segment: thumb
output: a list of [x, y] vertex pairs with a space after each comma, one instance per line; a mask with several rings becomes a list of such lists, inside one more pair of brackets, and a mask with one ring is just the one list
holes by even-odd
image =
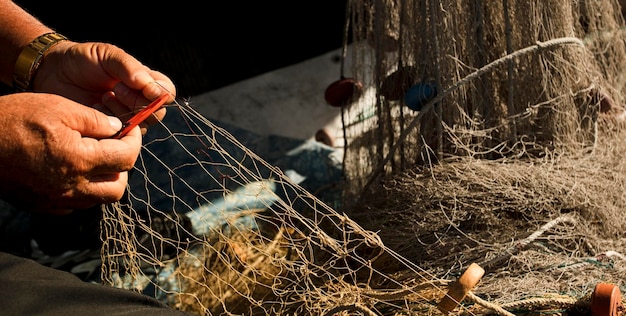
[[107, 138], [111, 137], [121, 130], [123, 125], [119, 118], [107, 115], [97, 110], [88, 107], [84, 107], [85, 111], [79, 111], [79, 116], [77, 114], [74, 126], [70, 126], [84, 137], [89, 137], [99, 139]]

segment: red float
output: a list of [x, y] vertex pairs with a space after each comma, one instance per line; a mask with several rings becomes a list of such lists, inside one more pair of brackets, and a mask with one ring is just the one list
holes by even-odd
[[334, 82], [327, 87], [325, 91], [325, 99], [328, 104], [335, 107], [342, 107], [348, 105], [361, 96], [363, 87], [359, 81], [352, 78], [342, 78], [339, 80]]

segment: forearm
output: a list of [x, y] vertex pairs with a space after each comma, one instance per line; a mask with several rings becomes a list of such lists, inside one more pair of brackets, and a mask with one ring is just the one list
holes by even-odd
[[21, 8], [11, 0], [0, 0], [0, 82], [4, 83], [8, 85], [12, 85], [12, 77], [16, 60], [22, 49], [41, 34], [53, 31], [37, 19]]

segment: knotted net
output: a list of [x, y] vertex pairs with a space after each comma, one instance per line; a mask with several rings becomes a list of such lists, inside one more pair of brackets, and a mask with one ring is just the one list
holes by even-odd
[[[343, 144], [320, 156], [328, 165], [341, 164], [341, 180], [325, 187], [303, 188], [296, 173], [255, 154], [254, 146], [269, 146], [234, 137], [228, 130], [197, 113], [190, 102], [179, 101], [170, 107], [165, 121], [150, 130], [130, 181], [128, 196], [120, 203], [105, 206], [102, 233], [103, 280], [109, 284], [150, 294], [174, 307], [203, 315], [439, 315], [437, 304], [448, 292], [448, 286], [474, 262], [486, 270], [481, 282], [452, 312], [459, 315], [588, 313], [593, 286], [602, 281], [625, 286], [625, 174], [623, 159], [623, 67], [626, 60], [621, 7], [617, 1], [477, 1], [351, 0], [347, 2], [346, 38], [350, 37], [351, 76], [364, 87], [342, 108]], [[409, 110], [406, 92], [421, 83], [435, 87], [436, 93], [424, 94]]]

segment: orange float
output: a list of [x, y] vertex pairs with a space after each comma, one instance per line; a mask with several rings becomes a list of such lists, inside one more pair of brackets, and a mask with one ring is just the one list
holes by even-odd
[[598, 283], [596, 286], [592, 295], [591, 308], [591, 316], [621, 316], [620, 312], [623, 308], [621, 300], [621, 295], [619, 287], [615, 285], [607, 283]]
[[476, 263], [472, 263], [459, 278], [448, 286], [448, 291], [438, 304], [438, 309], [446, 315], [457, 307], [471, 290], [479, 283], [485, 272], [485, 270]]

